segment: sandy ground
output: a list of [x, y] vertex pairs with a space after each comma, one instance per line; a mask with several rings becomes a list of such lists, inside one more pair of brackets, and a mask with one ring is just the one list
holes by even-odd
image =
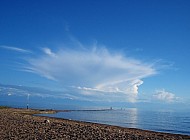
[[[54, 140], [83, 140], [107, 140], [112, 139], [117, 140], [121, 139], [132, 140], [181, 140], [185, 139], [186, 140], [190, 140], [190, 136], [170, 134], [165, 133], [161, 133], [136, 129], [125, 128], [113, 126], [99, 124], [68, 120], [44, 117], [32, 116], [32, 114], [39, 113], [43, 113], [36, 110], [15, 109], [9, 108], [11, 109], [0, 109], [0, 140]], [[53, 113], [52, 111], [48, 113]], [[49, 112], [44, 112], [47, 113]]]

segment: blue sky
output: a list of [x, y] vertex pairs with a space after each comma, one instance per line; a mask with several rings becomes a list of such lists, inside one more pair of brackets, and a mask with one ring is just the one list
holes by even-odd
[[[74, 100], [89, 101], [114, 102], [139, 103], [156, 103], [164, 105], [178, 104], [189, 105], [190, 96], [189, 79], [190, 63], [189, 58], [190, 48], [190, 2], [187, 0], [148, 0], [144, 1], [140, 0], [123, 0], [113, 1], [99, 0], [95, 1], [91, 0], [83, 0], [79, 1], [69, 0], [48, 0], [44, 1], [40, 0], [33, 1], [16, 0], [0, 1], [0, 80], [1, 86], [0, 93], [10, 96], [13, 94], [24, 95], [30, 92], [30, 96], [46, 96], [50, 98], [66, 98]], [[52, 92], [44, 94], [41, 90], [33, 92], [29, 87], [46, 89]], [[28, 89], [22, 90], [18, 87], [28, 87]], [[12, 85], [7, 87], [4, 85]]]

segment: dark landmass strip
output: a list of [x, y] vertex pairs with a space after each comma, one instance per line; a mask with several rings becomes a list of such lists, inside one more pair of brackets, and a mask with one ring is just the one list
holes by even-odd
[[0, 139], [3, 140], [30, 140], [28, 139], [35, 140], [48, 140], [52, 139], [59, 140], [86, 140], [90, 140], [92, 139], [97, 140], [112, 139], [117, 140], [121, 139], [132, 140], [190, 140], [190, 136], [181, 135], [155, 132], [137, 129], [127, 128], [120, 127], [100, 124], [83, 122], [63, 119], [44, 117], [37, 116], [33, 116], [33, 114], [46, 113], [56, 113], [52, 110], [34, 110], [6, 108], [2, 108], [0, 111]]

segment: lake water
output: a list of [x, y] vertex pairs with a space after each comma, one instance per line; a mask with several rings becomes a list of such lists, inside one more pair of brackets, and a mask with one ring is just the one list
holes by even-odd
[[190, 135], [190, 112], [185, 112], [165, 111], [147, 111], [139, 110], [135, 108], [131, 108], [133, 109], [117, 110], [97, 111], [79, 111], [61, 112], [54, 114], [43, 114], [43, 116], [47, 116], [61, 118], [76, 120], [90, 122], [113, 125], [131, 128], [137, 128], [156, 131], [161, 132], [166, 132], [170, 133], [183, 134]]

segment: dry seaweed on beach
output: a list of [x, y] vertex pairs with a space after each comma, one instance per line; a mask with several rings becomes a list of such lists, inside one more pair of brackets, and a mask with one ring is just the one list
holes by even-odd
[[180, 135], [174, 134], [160, 133], [156, 132], [137, 129], [124, 128], [120, 127], [100, 124], [75, 121], [62, 119], [50, 118], [46, 117], [32, 116], [32, 114], [41, 113], [53, 113], [52, 111], [48, 112], [48, 111], [33, 110], [21, 109], [14, 109], [11, 108], [7, 109], [0, 109], [0, 139], [4, 140], [8, 139], [17, 140], [37, 139], [35, 140], [48, 139], [59, 139], [57, 140], [74, 139], [82, 140], [89, 139], [115, 139], [138, 140], [184, 140], [182, 139], [190, 140], [190, 136]]

